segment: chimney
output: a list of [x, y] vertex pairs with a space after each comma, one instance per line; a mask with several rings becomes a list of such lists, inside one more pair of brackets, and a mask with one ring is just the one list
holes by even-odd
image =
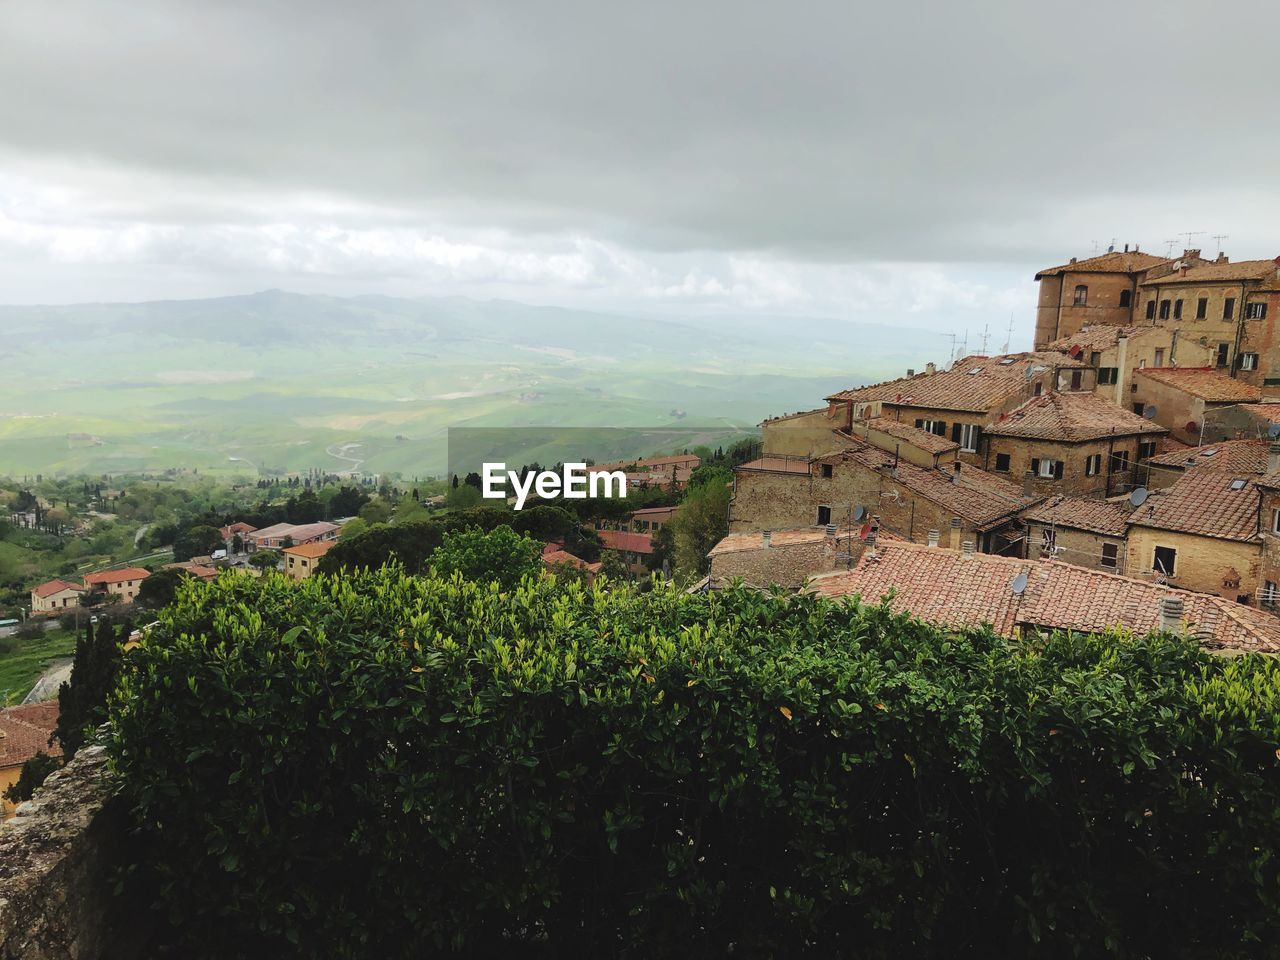
[[1229, 263], [1229, 258], [1225, 253], [1220, 251], [1217, 256], [1215, 262], [1217, 264], [1225, 264]]
[[940, 539], [940, 531], [936, 529], [932, 529], [928, 531], [928, 547], [938, 547]]
[[909, 378], [915, 376], [915, 370], [912, 368], [908, 368], [905, 375]]
[[931, 361], [926, 363], [925, 368], [925, 373], [931, 375], [936, 373], [936, 364]]
[[1127, 253], [1129, 252], [1129, 245], [1127, 242], [1124, 247], [1124, 252]]
[[1034, 486], [1035, 474], [1029, 470], [1025, 474], [1023, 484], [1023, 496], [1030, 497], [1034, 495]]
[[837, 532], [837, 525], [830, 523], [825, 526], [825, 532], [827, 537], [835, 538]]
[[762, 544], [763, 548], [768, 549], [771, 544], [771, 530], [763, 530], [761, 535], [762, 537]]
[[1179, 262], [1179, 276], [1184, 278], [1187, 274], [1189, 268], [1185, 262]]
[[1069, 264], [1075, 264], [1077, 263], [1077, 259], [1076, 257], [1072, 257], [1069, 262], [1071, 263]]
[[974, 542], [965, 540], [962, 545], [961, 554], [962, 558], [967, 560], [972, 558], [974, 553]]
[[1269, 446], [1268, 453], [1267, 469], [1268, 473], [1273, 473], [1280, 472], [1280, 439], [1272, 441]]
[[953, 463], [952, 483], [957, 484], [959, 483], [961, 471], [961, 461], [957, 460]]
[[1160, 622], [1160, 628], [1161, 632], [1180, 633], [1183, 615], [1184, 605], [1181, 597], [1170, 595], [1161, 599], [1159, 608]]
[[949, 545], [950, 549], [956, 550], [960, 550], [962, 533], [961, 526], [961, 521], [959, 517], [952, 517], [950, 528]]

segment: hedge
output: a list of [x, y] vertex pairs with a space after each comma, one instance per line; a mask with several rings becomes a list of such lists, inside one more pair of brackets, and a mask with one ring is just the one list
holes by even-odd
[[872, 606], [733, 590], [695, 597], [660, 588], [644, 595], [530, 581], [509, 593], [463, 581], [410, 577], [395, 568], [343, 578], [225, 577], [212, 584], [190, 583], [131, 658], [112, 706], [113, 753], [139, 824], [137, 870], [154, 872], [188, 956], [925, 957], [1252, 957], [1274, 955], [1280, 927], [1276, 849], [1280, 828], [1280, 669], [1265, 657], [1217, 658], [1178, 638], [1058, 635], [1015, 643], [981, 630], [950, 633]]

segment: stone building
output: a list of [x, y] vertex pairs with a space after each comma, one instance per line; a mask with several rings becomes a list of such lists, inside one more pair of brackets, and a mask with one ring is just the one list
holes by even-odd
[[92, 593], [115, 595], [124, 603], [130, 603], [134, 601], [143, 580], [150, 576], [150, 571], [136, 567], [119, 569], [87, 574], [82, 578], [87, 592]]
[[1257, 403], [1243, 403], [1226, 406], [1217, 406], [1204, 410], [1203, 442], [1210, 443], [1226, 440], [1264, 438], [1268, 437], [1272, 427], [1280, 426], [1280, 400], [1264, 401]]
[[1095, 370], [1095, 394], [1117, 405], [1128, 408], [1131, 402], [1129, 396], [1134, 374], [1138, 369], [1176, 365], [1188, 367], [1211, 366], [1214, 351], [1196, 341], [1180, 340], [1176, 329], [1160, 326], [1114, 326], [1102, 325], [1085, 328], [1076, 334], [1055, 341], [1048, 347], [1085, 362]]
[[[1034, 276], [1039, 285], [1035, 339], [1036, 349], [1043, 349], [1060, 338], [1074, 336], [1086, 327], [1103, 325], [1124, 326], [1134, 325], [1134, 305], [1138, 298], [1140, 284], [1153, 275], [1172, 272], [1174, 260], [1126, 248], [1122, 251], [1113, 251], [1083, 260], [1072, 259], [1066, 264], [1041, 270]], [[1184, 261], [1199, 263], [1199, 251], [1184, 251]]]
[[285, 575], [291, 579], [300, 580], [308, 579], [315, 573], [319, 562], [338, 541], [332, 540], [316, 540], [283, 548], [283, 566]]
[[1034, 502], [1017, 485], [955, 460], [947, 469], [926, 468], [855, 439], [852, 448], [814, 459], [764, 457], [736, 468], [730, 515], [730, 532], [740, 532], [859, 523], [870, 517], [879, 517], [881, 528], [907, 540], [926, 541], [932, 529], [957, 546], [964, 538], [993, 553], [1020, 548], [1021, 528], [1018, 512]]
[[1243, 603], [1251, 603], [1260, 583], [1262, 551], [1259, 514], [1262, 498], [1256, 477], [1236, 476], [1229, 472], [1197, 468], [1168, 488], [1153, 492], [1130, 514], [1127, 544], [1127, 570], [1131, 576], [1149, 577], [1186, 589], [1214, 594]]
[[860, 557], [870, 535], [870, 528], [832, 526], [730, 533], [709, 552], [712, 581], [719, 583], [737, 578], [752, 586], [764, 587], [776, 585], [791, 589], [798, 588], [814, 575], [850, 565]]
[[983, 466], [994, 473], [1024, 479], [1028, 489], [1041, 496], [1058, 495], [1105, 497], [1128, 491], [1133, 484], [1134, 469], [1139, 462], [1155, 454], [1155, 440], [1169, 432], [1162, 426], [1119, 408], [1091, 393], [1051, 393], [1032, 399], [985, 427]]
[[1185, 447], [1155, 456], [1141, 465], [1142, 484], [1152, 490], [1163, 489], [1171, 486], [1192, 470], [1201, 469], [1229, 472], [1236, 476], [1260, 475], [1268, 471], [1270, 440], [1235, 440], [1207, 443], [1194, 447]]
[[1258, 402], [1261, 398], [1261, 391], [1257, 386], [1232, 378], [1213, 368], [1163, 367], [1136, 370], [1129, 390], [1133, 412], [1143, 415], [1168, 428], [1175, 439], [1194, 445], [1200, 443], [1205, 415], [1213, 409], [1237, 404]]
[[827, 398], [827, 416], [834, 430], [851, 433], [857, 420], [894, 420], [954, 442], [959, 448], [959, 459], [973, 466], [980, 466], [982, 430], [992, 420], [1035, 396], [1056, 390], [1094, 390], [1094, 372], [1083, 361], [1056, 351], [962, 358], [946, 370], [938, 370], [930, 363], [923, 374], [835, 393]]
[[1067, 563], [1118, 573], [1125, 573], [1127, 562], [1126, 539], [1128, 520], [1133, 510], [1127, 497], [1110, 500], [1097, 500], [1055, 496], [1023, 513], [1027, 527], [1025, 556], [1029, 558], [1057, 559]]

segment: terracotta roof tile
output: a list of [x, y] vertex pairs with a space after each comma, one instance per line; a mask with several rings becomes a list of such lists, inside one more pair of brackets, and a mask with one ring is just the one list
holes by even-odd
[[1193, 468], [1202, 468], [1242, 474], [1261, 474], [1267, 471], [1269, 440], [1228, 440], [1215, 443], [1206, 443], [1198, 447], [1187, 447], [1153, 457], [1147, 462], [1152, 466], [1183, 470]]
[[1256, 260], [1221, 264], [1211, 262], [1189, 268], [1184, 277], [1177, 272], [1143, 281], [1141, 286], [1149, 286], [1177, 284], [1201, 284], [1206, 283], [1255, 280], [1270, 280], [1275, 278], [1278, 268], [1275, 260]]
[[840, 392], [827, 397], [828, 401], [880, 402], [905, 406], [986, 413], [1025, 393], [1028, 369], [1084, 368], [1085, 364], [1055, 351], [1010, 354], [989, 357], [975, 356], [957, 360], [948, 370], [922, 374]]
[[736, 466], [734, 471], [759, 472], [771, 472], [804, 475], [808, 475], [811, 469], [809, 460], [802, 458], [767, 456]]
[[602, 529], [595, 531], [605, 549], [645, 554], [651, 554], [653, 550], [650, 534], [633, 532]]
[[589, 563], [562, 549], [549, 550], [542, 553], [542, 562], [549, 567], [563, 563], [567, 563], [579, 569], [588, 571], [592, 573], [598, 573], [602, 567], [600, 563]]
[[1175, 388], [1196, 397], [1212, 402], [1241, 402], [1258, 401], [1261, 397], [1261, 388], [1224, 375], [1212, 368], [1147, 367], [1134, 371], [1137, 377], [1143, 377]]
[[1035, 276], [1036, 280], [1049, 276], [1053, 276], [1067, 272], [1131, 273], [1144, 271], [1156, 266], [1171, 262], [1168, 258], [1153, 255], [1136, 251], [1124, 252], [1117, 251], [1041, 270]]
[[1127, 529], [1129, 516], [1134, 511], [1127, 498], [1116, 500], [1093, 500], [1057, 495], [1022, 514], [1029, 521], [1082, 530], [1109, 536], [1123, 537]]
[[137, 567], [130, 567], [87, 574], [83, 578], [85, 585], [113, 583], [124, 581], [144, 579], [151, 575], [148, 570]]
[[934, 434], [904, 422], [888, 417], [875, 417], [860, 421], [855, 421], [855, 431], [859, 425], [883, 433], [907, 443], [929, 453], [938, 454], [959, 450], [959, 444], [945, 437]]
[[1243, 410], [1272, 422], [1280, 422], [1280, 401], [1264, 401], [1256, 403], [1242, 403], [1237, 405], [1239, 409]]
[[284, 548], [283, 553], [295, 556], [314, 559], [322, 557], [337, 544], [337, 540], [315, 541]]
[[1129, 522], [1134, 525], [1235, 541], [1254, 543], [1259, 541], [1257, 526], [1259, 496], [1255, 479], [1227, 472], [1207, 469], [1190, 470], [1169, 488], [1150, 493], [1146, 501], [1131, 513]]
[[0, 769], [20, 765], [40, 751], [53, 756], [61, 756], [61, 749], [56, 741], [51, 746], [48, 741], [56, 725], [59, 711], [57, 699], [38, 703], [12, 707], [0, 711]]
[[[864, 555], [851, 570], [821, 575], [811, 580], [811, 590], [829, 597], [857, 596], [871, 604], [893, 592], [892, 608], [944, 626], [960, 628], [990, 624], [997, 633], [1013, 637], [1018, 626], [1095, 633], [1119, 627], [1140, 635], [1159, 629], [1161, 600], [1169, 595], [1183, 599], [1185, 627], [1209, 648], [1280, 653], [1280, 618], [1217, 596], [1174, 589], [1163, 585], [1055, 561], [1034, 561], [979, 554], [966, 558], [954, 551], [894, 541]], [[1027, 586], [1020, 595], [1014, 594], [1013, 583], [1018, 574], [1027, 574]]]
[[35, 596], [41, 598], [45, 598], [66, 590], [83, 591], [83, 587], [79, 585], [56, 579], [41, 584], [32, 589], [31, 593]]
[[1075, 443], [1112, 436], [1127, 436], [1168, 433], [1167, 429], [1103, 399], [1092, 393], [1062, 393], [1054, 391], [1041, 396], [1033, 398], [986, 427], [986, 432], [993, 435]]

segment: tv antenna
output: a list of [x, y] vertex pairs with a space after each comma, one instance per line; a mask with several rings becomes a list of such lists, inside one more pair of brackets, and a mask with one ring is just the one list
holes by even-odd
[[943, 337], [950, 339], [951, 343], [949, 354], [949, 361], [953, 363], [956, 358], [956, 348], [958, 339], [958, 335], [952, 333], [948, 334], [944, 334]]
[[1191, 249], [1193, 240], [1194, 238], [1205, 234], [1205, 231], [1188, 231], [1182, 232], [1178, 235], [1181, 238], [1185, 238], [1186, 244], [1185, 249]]
[[989, 324], [984, 324], [981, 343], [981, 348], [980, 352], [983, 356], [987, 355], [987, 347], [989, 336]]
[[1095, 240], [1091, 240], [1092, 248], [1092, 254], [1097, 255], [1099, 251], [1100, 246], [1099, 241]]
[[1180, 239], [1176, 238], [1167, 240], [1167, 252], [1166, 257], [1171, 258], [1174, 250]]
[[1002, 352], [1006, 354], [1009, 352], [1011, 343], [1012, 334], [1014, 326], [1014, 312], [1011, 310], [1006, 339]]
[[1222, 254], [1222, 240], [1230, 239], [1230, 235], [1213, 235], [1213, 238], [1216, 242], [1218, 256]]

